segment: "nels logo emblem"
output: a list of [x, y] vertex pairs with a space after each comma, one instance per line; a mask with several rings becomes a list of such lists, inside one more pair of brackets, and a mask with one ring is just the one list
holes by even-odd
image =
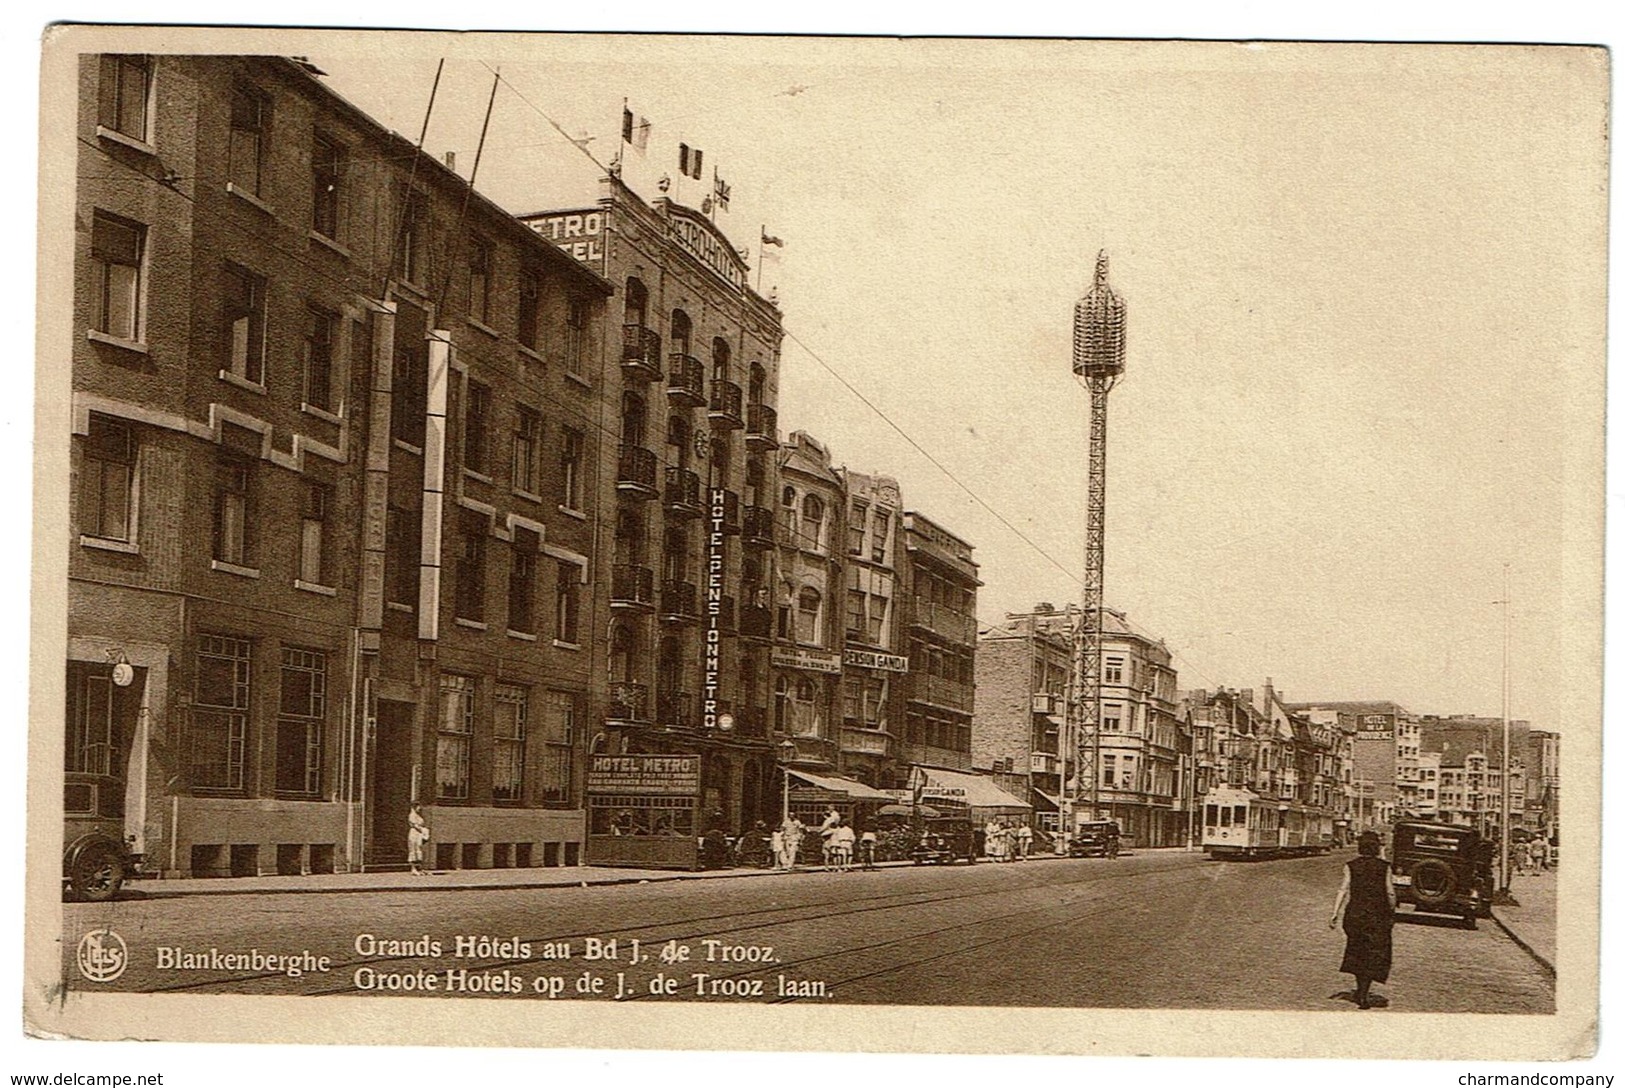
[[89, 982], [108, 983], [118, 978], [125, 971], [128, 961], [128, 952], [124, 940], [114, 931], [106, 928], [87, 932], [78, 944], [76, 958], [79, 971]]

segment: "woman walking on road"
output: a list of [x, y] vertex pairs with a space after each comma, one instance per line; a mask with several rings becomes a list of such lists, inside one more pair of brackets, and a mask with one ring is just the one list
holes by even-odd
[[1354, 976], [1356, 983], [1354, 998], [1360, 1009], [1371, 1008], [1370, 987], [1373, 981], [1387, 983], [1392, 955], [1392, 931], [1396, 901], [1388, 863], [1379, 857], [1381, 841], [1375, 831], [1361, 833], [1357, 844], [1358, 856], [1347, 863], [1328, 927], [1336, 928], [1340, 920], [1346, 936], [1346, 946], [1340, 970]]
[[424, 867], [425, 846], [430, 839], [430, 830], [418, 804], [414, 803], [410, 806], [408, 818], [408, 858], [411, 872], [416, 875], [426, 875]]

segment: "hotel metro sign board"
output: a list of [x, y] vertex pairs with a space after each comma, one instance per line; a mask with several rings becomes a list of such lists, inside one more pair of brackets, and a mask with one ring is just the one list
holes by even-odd
[[[668, 202], [665, 206], [666, 229], [671, 240], [736, 293], [744, 293], [748, 280], [748, 267], [729, 241], [708, 218], [696, 211]], [[532, 229], [576, 259], [600, 272], [604, 271], [606, 214], [601, 207], [564, 211], [527, 221]]]
[[591, 757], [587, 778], [587, 791], [592, 794], [662, 795], [691, 796], [698, 794], [700, 782], [700, 757], [696, 755], [643, 755], [595, 755]]

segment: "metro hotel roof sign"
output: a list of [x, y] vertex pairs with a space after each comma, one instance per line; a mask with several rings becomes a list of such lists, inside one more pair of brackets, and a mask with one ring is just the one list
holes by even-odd
[[[747, 289], [748, 267], [729, 241], [709, 219], [699, 212], [663, 199], [655, 201], [656, 210], [663, 212], [668, 238], [736, 293], [743, 294]], [[562, 211], [526, 220], [534, 231], [558, 245], [578, 261], [601, 270], [605, 259], [603, 236], [609, 212], [600, 207]]]

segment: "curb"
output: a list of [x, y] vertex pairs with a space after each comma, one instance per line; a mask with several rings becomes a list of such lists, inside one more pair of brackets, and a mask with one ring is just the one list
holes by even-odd
[[1554, 965], [1535, 949], [1514, 930], [1496, 913], [1492, 906], [1491, 917], [1502, 931], [1520, 948], [1524, 951], [1542, 967], [1545, 972], [1555, 980], [1557, 972]]
[[[162, 880], [133, 882], [116, 901], [128, 902], [210, 896], [343, 894], [415, 892], [467, 892], [530, 889], [569, 889], [587, 887], [608, 887], [686, 881], [740, 879], [781, 875], [778, 869], [729, 869], [705, 871], [676, 871], [654, 876], [604, 876], [574, 880], [519, 880], [499, 883], [438, 881], [432, 880], [413, 884], [339, 887], [323, 886], [300, 886], [247, 888], [236, 886], [233, 878], [219, 878], [221, 886], [170, 890], [164, 888]], [[909, 861], [877, 863], [877, 868], [911, 868]], [[1035, 855], [1027, 860], [1064, 860], [1050, 855]], [[822, 872], [818, 866], [794, 869], [798, 873]]]

